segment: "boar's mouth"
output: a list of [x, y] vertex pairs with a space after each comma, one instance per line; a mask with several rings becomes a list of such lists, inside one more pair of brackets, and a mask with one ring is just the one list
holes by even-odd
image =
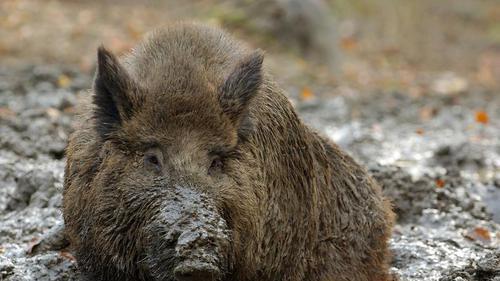
[[154, 219], [144, 228], [146, 257], [141, 265], [146, 267], [148, 273], [154, 280], [203, 281], [212, 281], [221, 280], [228, 270], [230, 239], [230, 231], [227, 224], [218, 211], [213, 200], [206, 195], [193, 188], [187, 188], [178, 185], [170, 189], [174, 193], [163, 202]]

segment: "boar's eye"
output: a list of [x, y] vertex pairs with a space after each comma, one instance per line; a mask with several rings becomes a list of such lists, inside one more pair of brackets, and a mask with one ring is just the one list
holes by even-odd
[[146, 168], [154, 170], [155, 172], [159, 172], [162, 170], [163, 162], [163, 156], [160, 150], [158, 149], [149, 149], [144, 155], [144, 165]]
[[222, 158], [218, 157], [217, 157], [213, 159], [209, 168], [208, 174], [212, 175], [221, 171], [222, 171], [224, 164]]
[[148, 155], [146, 159], [147, 162], [153, 165], [154, 165], [158, 166], [159, 164], [159, 159], [154, 155]]

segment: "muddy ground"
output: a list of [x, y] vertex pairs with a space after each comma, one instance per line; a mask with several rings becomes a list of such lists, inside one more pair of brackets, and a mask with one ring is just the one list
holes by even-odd
[[[413, 98], [402, 92], [380, 92], [367, 99], [361, 92], [324, 98], [314, 97], [304, 100], [297, 88], [289, 87], [290, 98], [306, 122], [330, 137], [366, 165], [383, 186], [385, 192], [392, 197], [399, 217], [391, 243], [394, 257], [392, 270], [404, 280], [500, 280], [499, 224], [500, 220], [500, 118], [500, 93], [470, 89], [469, 93], [457, 95], [434, 95], [423, 98]], [[25, 253], [31, 243], [61, 220], [60, 210], [65, 148], [78, 98], [89, 93], [85, 90], [91, 86], [91, 77], [67, 67], [38, 65], [0, 69], [0, 280], [75, 280], [77, 270], [75, 262], [64, 253], [49, 252], [31, 256]], [[488, 123], [482, 123], [474, 119], [478, 107], [488, 112]]]
[[304, 121], [331, 138], [367, 167], [392, 199], [398, 216], [391, 244], [394, 255], [392, 270], [401, 280], [484, 280], [500, 281], [500, 44], [500, 8], [495, 0], [422, 0], [414, 1], [384, 0], [328, 1], [338, 18], [338, 46], [341, 52], [339, 71], [333, 75], [299, 55], [289, 46], [262, 32], [237, 9], [228, 4], [235, 1], [192, 0], [136, 1], [0, 0], [0, 280], [77, 280], [78, 269], [71, 256], [63, 252], [46, 252], [30, 256], [25, 251], [53, 226], [61, 222], [60, 204], [64, 165], [64, 150], [75, 116], [75, 108], [80, 97], [88, 95], [95, 59], [95, 48], [102, 43], [118, 54], [125, 52], [149, 30], [168, 21], [179, 19], [194, 19], [226, 27], [237, 36], [266, 51], [265, 64], [288, 94]]

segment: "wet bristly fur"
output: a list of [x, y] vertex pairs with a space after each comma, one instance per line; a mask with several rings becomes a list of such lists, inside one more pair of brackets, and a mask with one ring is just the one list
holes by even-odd
[[[149, 174], [143, 170], [144, 153], [153, 147], [163, 152], [165, 165], [161, 174], [175, 181], [192, 182], [213, 199], [231, 231], [229, 262], [222, 280], [257, 281], [275, 280], [348, 281], [390, 281], [388, 243], [394, 216], [389, 203], [382, 195], [380, 188], [361, 166], [334, 144], [304, 125], [282, 91], [262, 68], [263, 52], [254, 51], [217, 29], [195, 24], [178, 24], [157, 30], [121, 61], [102, 47], [98, 52], [98, 67], [92, 96], [68, 147], [64, 186], [63, 209], [66, 231], [84, 278], [91, 280], [173, 280], [172, 269], [176, 262], [168, 247], [162, 244], [155, 251], [154, 265], [149, 264], [148, 245], [160, 236], [146, 231], [157, 215], [163, 200], [168, 200], [164, 187], [157, 184], [158, 174]], [[218, 157], [224, 166], [210, 167], [214, 157]]]

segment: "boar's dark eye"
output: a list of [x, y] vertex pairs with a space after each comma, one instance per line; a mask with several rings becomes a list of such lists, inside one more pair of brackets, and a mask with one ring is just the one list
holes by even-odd
[[157, 157], [153, 155], [149, 155], [148, 157], [147, 155], [146, 161], [151, 164], [154, 165], [159, 165], [159, 161]]
[[213, 159], [209, 168], [209, 174], [213, 174], [219, 172], [223, 169], [224, 164], [222, 159], [219, 157], [217, 157]]
[[155, 170], [156, 172], [160, 172], [162, 168], [163, 163], [163, 159], [161, 151], [158, 149], [149, 149], [144, 155], [144, 164], [146, 168]]

